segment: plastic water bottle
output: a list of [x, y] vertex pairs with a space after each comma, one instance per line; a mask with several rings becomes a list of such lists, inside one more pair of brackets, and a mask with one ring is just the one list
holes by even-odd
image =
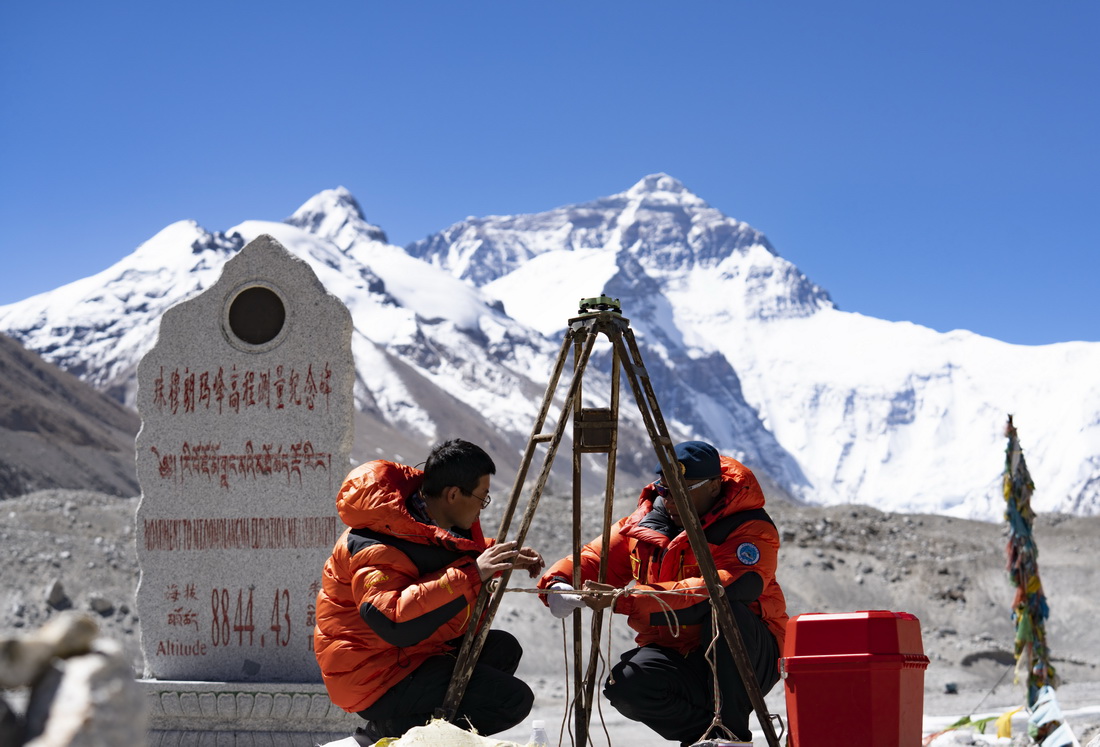
[[550, 747], [550, 740], [545, 728], [545, 721], [540, 719], [532, 720], [532, 731], [527, 747]]

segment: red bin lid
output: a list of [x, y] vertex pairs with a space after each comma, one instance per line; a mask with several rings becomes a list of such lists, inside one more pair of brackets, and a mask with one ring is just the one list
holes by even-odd
[[820, 656], [850, 654], [923, 654], [919, 620], [910, 613], [877, 610], [842, 613], [805, 613], [791, 618], [788, 623], [783, 652], [783, 657]]

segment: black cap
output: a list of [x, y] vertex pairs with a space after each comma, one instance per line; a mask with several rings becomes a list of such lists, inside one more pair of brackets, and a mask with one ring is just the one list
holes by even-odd
[[[701, 441], [688, 441], [677, 444], [674, 449], [677, 462], [681, 465], [683, 477], [688, 480], [697, 479], [712, 478], [720, 475], [721, 469], [719, 455], [715, 447], [708, 443]], [[662, 475], [662, 469], [659, 463], [654, 471]]]

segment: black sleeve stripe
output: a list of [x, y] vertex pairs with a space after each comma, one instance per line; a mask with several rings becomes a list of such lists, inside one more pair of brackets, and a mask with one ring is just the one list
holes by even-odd
[[422, 575], [434, 573], [464, 557], [476, 558], [477, 553], [472, 551], [460, 551], [436, 545], [413, 542], [365, 528], [359, 528], [348, 532], [347, 543], [349, 554], [354, 557], [357, 553], [369, 547], [379, 544], [396, 549], [405, 555], [417, 566], [418, 572]]
[[700, 624], [704, 618], [709, 617], [710, 610], [709, 601], [705, 599], [688, 607], [676, 610], [671, 613], [663, 609], [650, 614], [649, 625], [671, 627], [673, 618], [678, 625]]
[[740, 576], [726, 588], [726, 597], [731, 600], [746, 603], [750, 603], [758, 598], [765, 588], [762, 577], [753, 570]]
[[723, 518], [706, 528], [704, 532], [708, 543], [714, 545], [721, 545], [731, 533], [748, 521], [759, 520], [765, 521], [775, 527], [774, 522], [763, 507], [735, 513]]
[[385, 642], [396, 647], [405, 647], [417, 644], [430, 636], [465, 607], [467, 602], [464, 596], [459, 596], [442, 606], [407, 621], [396, 622], [387, 617], [382, 611], [367, 602], [363, 603], [359, 609], [360, 616], [369, 627]]
[[[678, 624], [683, 625], [701, 624], [709, 621], [710, 609], [709, 598], [685, 608], [676, 610], [671, 616], [664, 611], [658, 611], [651, 614], [649, 624], [655, 626], [670, 626], [670, 617], [674, 617]], [[728, 600], [747, 603], [755, 600], [763, 590], [763, 579], [755, 572], [750, 571], [740, 576], [725, 588], [725, 594]]]
[[354, 530], [348, 533], [346, 541], [349, 554], [352, 557], [369, 547], [378, 544], [383, 544], [379, 539], [366, 535], [361, 531]]

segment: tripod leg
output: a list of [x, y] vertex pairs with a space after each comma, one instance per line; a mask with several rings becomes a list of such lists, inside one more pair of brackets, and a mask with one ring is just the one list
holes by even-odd
[[[611, 431], [611, 436], [608, 448], [601, 536], [607, 538], [610, 534], [613, 517], [613, 505], [617, 456], [617, 445], [621, 363], [618, 350], [613, 348], [612, 357], [610, 411], [610, 422], [617, 424]], [[603, 610], [595, 610], [592, 617], [588, 668], [584, 677], [585, 689], [584, 703], [588, 720], [585, 731], [587, 736], [595, 698], [596, 674], [600, 652], [600, 645], [603, 621]], [[597, 580], [601, 583], [606, 582], [608, 561], [608, 549], [605, 542], [601, 551]], [[579, 519], [574, 522], [579, 527]], [[575, 558], [575, 567], [579, 561]]]
[[[443, 704], [436, 712], [439, 717], [452, 720], [465, 692], [511, 574], [509, 569], [501, 573], [495, 589], [490, 595], [488, 583], [483, 585], [471, 616], [471, 624], [468, 628], [456, 658], [456, 666]], [[550, 444], [539, 476], [530, 498], [517, 535], [517, 542], [522, 545], [533, 519], [537, 505], [550, 473], [554, 457], [569, 419], [566, 415], [577, 398], [583, 373], [595, 342], [595, 335], [589, 333], [572, 377], [555, 430], [550, 438], [533, 433], [528, 445], [528, 451], [532, 450], [532, 443], [546, 441]], [[504, 524], [508, 523], [517, 503], [522, 484], [517, 477]], [[564, 341], [559, 361], [558, 374], [563, 366], [569, 343], [569, 336], [575, 332], [571, 330]], [[548, 410], [547, 401], [552, 401], [553, 389], [548, 389], [543, 409]]]
[[[740, 631], [725, 600], [724, 590], [719, 581], [716, 567], [697, 515], [690, 510], [680, 512], [680, 516], [709, 594], [711, 603], [728, 647], [770, 747], [778, 747], [779, 743], [748, 657]], [[666, 480], [674, 500], [685, 507], [691, 505], [680, 472], [672, 466], [676, 463], [674, 451], [647, 374], [639, 377], [638, 370], [645, 371], [640, 366], [628, 365], [625, 370], [663, 469]], [[633, 353], [636, 357], [629, 360], [641, 363], [632, 332], [627, 328], [624, 333], [613, 341], [614, 345], [624, 347], [623, 354]]]

